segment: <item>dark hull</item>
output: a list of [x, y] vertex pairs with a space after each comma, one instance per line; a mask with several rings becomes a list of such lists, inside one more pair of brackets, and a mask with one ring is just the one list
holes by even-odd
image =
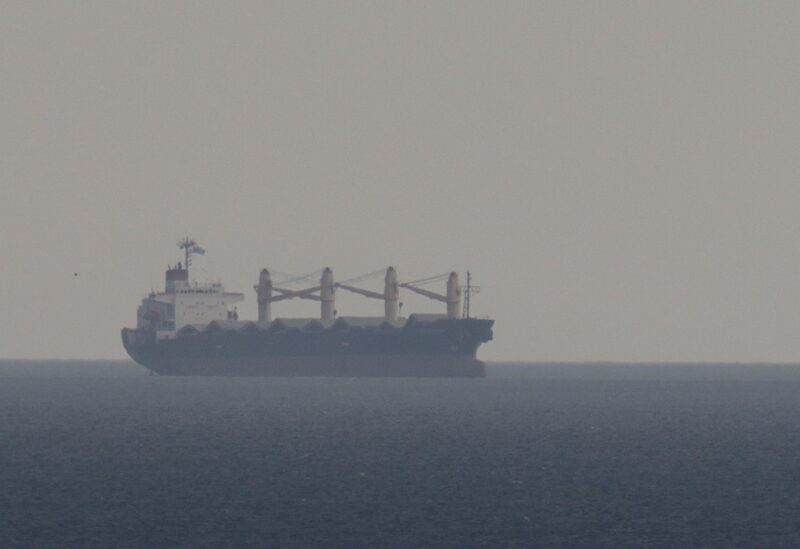
[[161, 375], [206, 376], [276, 376], [287, 377], [310, 376], [351, 377], [485, 377], [484, 363], [476, 359], [477, 348], [483, 342], [491, 339], [492, 320], [460, 319], [425, 324], [411, 323], [404, 328], [367, 330], [351, 329], [299, 330], [259, 330], [253, 327], [236, 331], [222, 330], [212, 325], [202, 332], [157, 342], [153, 332], [123, 329], [122, 337], [126, 350], [136, 362]]
[[484, 363], [474, 358], [430, 355], [404, 356], [346, 355], [334, 357], [306, 356], [248, 357], [239, 357], [231, 359], [153, 359], [142, 364], [159, 375], [182, 376], [265, 376], [288, 377], [485, 377]]

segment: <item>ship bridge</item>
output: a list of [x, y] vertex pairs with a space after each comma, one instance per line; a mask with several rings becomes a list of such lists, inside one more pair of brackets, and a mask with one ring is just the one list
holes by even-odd
[[142, 301], [138, 313], [137, 327], [153, 329], [157, 332], [159, 339], [171, 337], [184, 326], [192, 324], [208, 324], [214, 321], [238, 320], [238, 312], [235, 307], [231, 309], [234, 304], [243, 301], [244, 297], [243, 293], [226, 292], [221, 282], [205, 282], [189, 281], [189, 268], [192, 262], [192, 254], [205, 253], [193, 240], [185, 239], [179, 245], [185, 252], [185, 262], [166, 268], [164, 292], [152, 293]]

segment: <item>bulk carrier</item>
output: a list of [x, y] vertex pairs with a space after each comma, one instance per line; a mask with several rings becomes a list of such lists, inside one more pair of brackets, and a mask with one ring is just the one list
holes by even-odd
[[[331, 268], [322, 269], [318, 284], [304, 289], [290, 289], [274, 285], [269, 270], [263, 269], [255, 286], [258, 305], [258, 321], [240, 321], [234, 304], [244, 300], [243, 294], [226, 292], [221, 283], [201, 283], [190, 281], [189, 272], [193, 254], [206, 252], [188, 237], [178, 244], [184, 252], [184, 262], [167, 268], [164, 292], [151, 292], [138, 307], [136, 328], [122, 328], [122, 343], [132, 359], [159, 375], [218, 376], [485, 377], [485, 365], [475, 357], [478, 347], [492, 339], [493, 320], [469, 317], [469, 296], [478, 289], [469, 283], [462, 288], [456, 272], [402, 284], [393, 266], [385, 270], [383, 294], [354, 286], [355, 281], [336, 283]], [[384, 315], [380, 317], [338, 316], [334, 302], [339, 289], [384, 302]], [[401, 288], [446, 304], [446, 315], [410, 314], [406, 318], [400, 315], [402, 304], [399, 300]], [[308, 299], [320, 302], [320, 318], [273, 318], [272, 307], [274, 303], [291, 299]], [[441, 294], [419, 286], [438, 280], [446, 280], [445, 293]]]

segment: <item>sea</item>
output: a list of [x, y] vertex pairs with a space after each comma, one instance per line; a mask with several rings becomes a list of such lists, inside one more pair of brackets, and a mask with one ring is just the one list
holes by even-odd
[[126, 361], [1, 361], [0, 366], [0, 547], [800, 547], [800, 366], [760, 364], [642, 364], [488, 363], [486, 379], [183, 378], [150, 376], [145, 369]]

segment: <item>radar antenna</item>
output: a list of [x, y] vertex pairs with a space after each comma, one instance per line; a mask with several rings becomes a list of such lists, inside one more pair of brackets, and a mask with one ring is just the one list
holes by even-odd
[[185, 268], [187, 272], [187, 281], [188, 279], [188, 273], [189, 267], [191, 263], [191, 256], [197, 243], [192, 239], [186, 237], [178, 243], [178, 247], [184, 250], [185, 258]]

